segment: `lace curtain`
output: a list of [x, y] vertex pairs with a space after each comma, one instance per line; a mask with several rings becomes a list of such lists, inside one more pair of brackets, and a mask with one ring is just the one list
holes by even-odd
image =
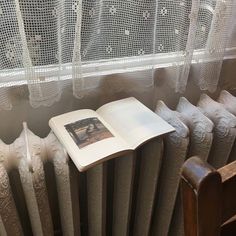
[[1, 0], [0, 8], [0, 109], [12, 109], [11, 101], [8, 90], [26, 83], [29, 91], [29, 99], [32, 106], [37, 107], [41, 105], [48, 106], [59, 100], [63, 89], [62, 82], [66, 77], [73, 80], [73, 92], [76, 97], [81, 97], [83, 93], [84, 83], [87, 79], [84, 70], [88, 65], [95, 65], [98, 71], [101, 63], [107, 63], [115, 67], [121, 62], [127, 67], [126, 62], [133, 61], [137, 63], [149, 58], [151, 62], [146, 69], [155, 68], [155, 58], [176, 54], [182, 60], [173, 62], [172, 66], [176, 68], [175, 86], [176, 92], [183, 92], [185, 89], [193, 56], [195, 50], [204, 50], [204, 60], [197, 61], [201, 63], [198, 82], [201, 89], [213, 91], [216, 89], [226, 47], [230, 34], [233, 29], [232, 23], [235, 16], [235, 0], [119, 0]]

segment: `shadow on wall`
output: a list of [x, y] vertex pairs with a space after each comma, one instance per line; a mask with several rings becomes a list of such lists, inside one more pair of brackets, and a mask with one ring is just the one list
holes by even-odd
[[[191, 103], [196, 104], [202, 92], [194, 82], [198, 75], [198, 69], [196, 64], [191, 69], [189, 80], [186, 91], [184, 94], [175, 93], [172, 78], [174, 78], [174, 71], [169, 68], [155, 70], [154, 79], [155, 87], [152, 86], [152, 71], [133, 73], [106, 76], [102, 78], [99, 78], [99, 86], [96, 88], [91, 88], [87, 90], [85, 95], [82, 99], [77, 99], [72, 96], [71, 84], [66, 84], [61, 100], [50, 107], [42, 107], [35, 109], [32, 108], [29, 103], [26, 95], [26, 87], [22, 87], [14, 91], [15, 93], [15, 100], [13, 108], [11, 111], [0, 111], [0, 139], [7, 143], [12, 143], [19, 135], [22, 130], [22, 122], [25, 121], [28, 123], [28, 127], [35, 133], [41, 137], [45, 137], [50, 130], [48, 125], [48, 121], [51, 117], [74, 110], [81, 109], [93, 109], [95, 110], [102, 105], [111, 101], [127, 97], [134, 96], [150, 108], [154, 109], [157, 100], [163, 100], [170, 108], [174, 109], [178, 102], [180, 96], [185, 96]], [[216, 98], [221, 90], [225, 89], [236, 95], [236, 81], [235, 77], [236, 73], [236, 60], [228, 60], [224, 62], [223, 66], [218, 90], [213, 94], [208, 93], [212, 98]]]
[[192, 104], [196, 104], [198, 102], [199, 98], [202, 93], [206, 93], [215, 100], [219, 95], [220, 91], [224, 89], [229, 91], [234, 95], [236, 95], [236, 60], [228, 60], [224, 62], [221, 73], [217, 91], [213, 93], [206, 91], [201, 91], [197, 84], [199, 69], [197, 64], [192, 65], [188, 82], [185, 93], [184, 94], [176, 93], [174, 89], [174, 82], [173, 80], [175, 71], [171, 68], [167, 69], [159, 69], [156, 73], [156, 83], [154, 95], [154, 102], [158, 100], [163, 100], [170, 108], [174, 109], [178, 103], [179, 97], [183, 96], [187, 98]]

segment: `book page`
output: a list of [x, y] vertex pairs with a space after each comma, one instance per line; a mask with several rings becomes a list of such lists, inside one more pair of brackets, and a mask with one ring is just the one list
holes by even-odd
[[64, 146], [70, 156], [73, 160], [77, 167], [82, 171], [104, 159], [104, 158], [129, 149], [128, 145], [106, 121], [95, 112], [91, 110], [81, 110], [77, 111], [71, 112], [52, 118], [48, 123], [60, 141]]
[[174, 131], [174, 128], [153, 112], [135, 98], [131, 97], [131, 98], [124, 99], [106, 104], [98, 109], [97, 112], [104, 120], [112, 126], [119, 135], [129, 143], [132, 149], [134, 149], [141, 144], [146, 141], [154, 137], [170, 132]]

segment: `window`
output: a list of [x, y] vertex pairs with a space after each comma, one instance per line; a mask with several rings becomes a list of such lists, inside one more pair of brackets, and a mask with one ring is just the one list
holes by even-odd
[[[176, 77], [176, 83], [182, 83], [184, 88], [187, 80], [191, 62], [204, 60], [217, 60], [221, 62], [215, 65], [218, 69], [211, 68], [212, 72], [217, 70], [217, 74], [210, 73], [212, 78], [218, 77], [231, 27], [231, 18], [235, 5], [234, 0], [118, 0], [4, 0], [0, 2], [0, 82], [1, 87], [27, 83], [32, 84], [40, 84], [44, 82], [91, 76], [150, 69], [154, 67], [174, 65], [176, 67], [184, 65], [184, 69]], [[38, 92], [36, 94], [44, 99], [45, 85], [32, 88]], [[207, 75], [205, 66], [202, 73], [203, 81]], [[227, 54], [235, 56], [235, 50], [229, 50]], [[205, 84], [211, 83], [209, 78]]]

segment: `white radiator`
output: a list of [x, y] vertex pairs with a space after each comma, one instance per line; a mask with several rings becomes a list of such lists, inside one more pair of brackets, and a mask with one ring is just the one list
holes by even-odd
[[176, 131], [161, 138], [155, 139], [147, 143], [130, 155], [117, 158], [96, 166], [83, 173], [79, 173], [52, 132], [44, 140], [35, 135], [25, 126], [19, 138], [14, 143], [7, 145], [0, 141], [0, 236], [37, 235], [63, 235], [67, 236], [80, 235], [101, 236], [105, 235], [124, 236], [132, 235], [137, 236], [183, 236], [183, 224], [181, 202], [181, 197], [179, 191], [179, 174], [181, 166], [188, 156], [197, 155], [217, 168], [236, 159], [236, 144], [234, 144], [236, 135], [236, 98], [227, 92], [222, 91], [217, 103], [206, 95], [202, 95], [196, 107], [186, 99], [181, 97], [175, 111], [171, 110], [161, 101], [157, 101], [156, 113], [176, 128]]

